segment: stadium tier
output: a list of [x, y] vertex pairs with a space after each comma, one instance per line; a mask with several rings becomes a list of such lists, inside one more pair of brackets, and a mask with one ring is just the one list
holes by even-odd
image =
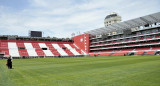
[[22, 56], [29, 57], [41, 57], [48, 56], [46, 57], [61, 56], [77, 56], [84, 55], [80, 52], [82, 51], [76, 47], [73, 42], [56, 42], [40, 41], [32, 41], [16, 40], [0, 40], [0, 50], [1, 54], [4, 54], [5, 56], [10, 55], [13, 57], [24, 57]]

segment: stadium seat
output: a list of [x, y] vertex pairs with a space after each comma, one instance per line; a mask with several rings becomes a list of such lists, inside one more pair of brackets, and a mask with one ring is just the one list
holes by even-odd
[[154, 55], [155, 53], [155, 51], [149, 51], [144, 54], [146, 55]]
[[139, 51], [134, 54], [136, 55], [143, 55], [145, 51]]

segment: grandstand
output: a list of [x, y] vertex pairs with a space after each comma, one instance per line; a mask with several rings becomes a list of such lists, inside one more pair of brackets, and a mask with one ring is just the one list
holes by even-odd
[[[159, 54], [160, 50], [160, 12], [137, 18], [122, 22], [117, 23], [104, 27], [100, 28], [85, 32], [85, 34], [74, 37], [72, 38], [77, 39], [83, 39], [84, 37], [84, 44], [82, 45], [86, 46], [81, 49], [85, 50], [91, 56], [99, 55], [100, 56], [112, 56], [131, 55], [152, 55]], [[81, 46], [80, 41], [75, 43], [76, 44], [80, 46]]]
[[29, 57], [46, 57], [67, 56], [79, 56], [83, 55], [96, 56], [94, 55], [103, 56], [112, 56], [133, 55], [155, 55], [160, 53], [160, 12], [156, 13], [141, 17], [122, 22], [120, 22], [100, 28], [85, 32], [86, 33], [71, 38], [71, 39], [66, 40], [49, 38], [41, 37], [29, 37], [9, 36], [0, 36], [0, 54], [2, 54], [5, 56], [10, 55], [13, 57], [24, 57], [22, 56]]
[[[26, 38], [22, 40], [7, 40], [1, 39], [4, 38], [4, 36], [2, 36], [1, 35], [0, 46], [0, 51], [1, 55], [7, 56], [10, 55], [15, 58], [19, 58], [20, 56], [20, 58], [25, 57], [29, 58], [34, 57], [51, 57], [68, 56], [79, 56], [83, 55], [80, 49], [79, 50], [77, 46], [75, 46], [73, 42], [71, 42], [72, 40], [65, 41], [65, 40], [58, 41], [52, 40], [51, 42], [51, 39], [47, 39], [50, 41], [43, 40], [45, 41], [39, 41], [37, 40], [33, 41], [33, 39], [37, 39], [38, 38], [32, 38], [32, 41], [30, 37], [30, 40], [26, 40]], [[6, 39], [10, 36], [5, 36], [6, 38], [5, 39]], [[17, 38], [19, 39], [19, 37], [15, 37]]]

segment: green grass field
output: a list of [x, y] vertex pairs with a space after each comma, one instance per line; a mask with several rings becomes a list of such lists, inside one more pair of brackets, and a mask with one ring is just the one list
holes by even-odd
[[13, 62], [13, 68], [15, 69], [8, 70], [5, 64], [7, 60], [1, 60], [0, 58], [0, 86], [160, 86], [160, 56], [116, 56], [114, 57], [81, 57], [59, 58], [51, 58], [29, 59], [14, 59]]

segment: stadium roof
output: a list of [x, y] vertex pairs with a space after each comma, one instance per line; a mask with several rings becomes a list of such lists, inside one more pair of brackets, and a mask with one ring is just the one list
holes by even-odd
[[122, 22], [116, 23], [117, 24], [108, 25], [110, 26], [100, 28], [85, 32], [86, 33], [93, 35], [98, 35], [105, 34], [111, 32], [113, 32], [119, 30], [129, 29], [134, 28], [139, 26], [143, 26], [148, 24], [152, 24], [158, 22], [160, 22], [160, 12], [152, 14], [137, 18]]

